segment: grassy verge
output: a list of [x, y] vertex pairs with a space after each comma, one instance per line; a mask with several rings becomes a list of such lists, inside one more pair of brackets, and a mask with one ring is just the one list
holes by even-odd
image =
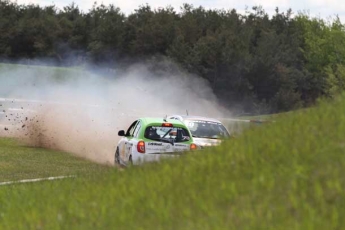
[[13, 181], [23, 179], [29, 179], [46, 177], [72, 175], [80, 175], [91, 174], [99, 172], [105, 172], [110, 169], [108, 167], [99, 165], [66, 153], [51, 150], [21, 146], [14, 139], [0, 138], [0, 182]]
[[227, 128], [229, 132], [233, 135], [237, 135], [250, 128], [251, 129], [258, 127], [264, 124], [266, 124], [272, 122], [281, 116], [283, 116], [287, 114], [288, 113], [283, 113], [279, 114], [262, 115], [258, 116], [245, 116], [241, 117], [225, 118], [220, 119], [220, 120]]
[[345, 140], [345, 96], [331, 103], [323, 103], [317, 108], [286, 115], [269, 124], [247, 131], [237, 138], [228, 141], [219, 147], [186, 155], [180, 158], [143, 166], [130, 168], [122, 172], [113, 171], [86, 177], [81, 177], [60, 181], [15, 185], [0, 188], [0, 228], [5, 229], [165, 229], [331, 229], [342, 229], [345, 224], [345, 192]]
[[265, 115], [249, 116], [245, 116], [237, 117], [238, 119], [247, 120], [260, 120], [265, 121], [275, 119], [281, 115], [285, 113], [280, 113], [282, 114], [269, 114]]

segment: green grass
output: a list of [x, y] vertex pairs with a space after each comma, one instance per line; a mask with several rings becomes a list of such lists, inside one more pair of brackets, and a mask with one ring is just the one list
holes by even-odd
[[260, 120], [264, 121], [271, 120], [276, 118], [280, 115], [284, 114], [285, 113], [281, 113], [279, 114], [267, 114], [263, 115], [251, 116], [246, 116], [236, 117], [237, 119], [250, 120]]
[[17, 180], [38, 178], [55, 176], [82, 175], [100, 172], [105, 172], [110, 169], [108, 167], [102, 166], [83, 159], [79, 158], [67, 153], [50, 150], [39, 148], [34, 148], [22, 146], [13, 139], [1, 138], [0, 141], [0, 182], [12, 181]]
[[287, 114], [288, 113], [282, 113], [278, 114], [261, 115], [257, 116], [246, 116], [238, 117], [226, 118], [220, 119], [220, 120], [230, 133], [232, 135], [236, 136], [248, 129], [252, 129], [260, 126], [265, 125], [268, 123], [273, 122], [278, 118]]
[[345, 192], [345, 139], [345, 95], [332, 102], [323, 102], [319, 107], [281, 116], [276, 121], [247, 131], [240, 136], [228, 141], [219, 147], [186, 155], [177, 159], [130, 168], [120, 172], [116, 170], [63, 180], [0, 187], [0, 229], [206, 229], [299, 229], [303, 230], [314, 229], [342, 229], [345, 225]]
[[[227, 128], [231, 135], [236, 136], [248, 129], [251, 129], [262, 126], [263, 125], [265, 125], [269, 122], [264, 121], [266, 122], [257, 123], [253, 122], [241, 121], [239, 120], [233, 121], [225, 119], [221, 119], [223, 120], [220, 120], [225, 127]], [[272, 120], [268, 120], [266, 121], [270, 121]]]

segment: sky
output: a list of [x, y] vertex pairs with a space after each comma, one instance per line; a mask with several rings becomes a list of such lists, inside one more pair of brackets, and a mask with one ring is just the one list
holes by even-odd
[[285, 11], [291, 8], [294, 14], [303, 11], [309, 12], [310, 17], [319, 17], [325, 19], [334, 18], [337, 14], [340, 18], [342, 23], [345, 23], [345, 0], [260, 0], [185, 0], [12, 0], [17, 2], [20, 4], [26, 4], [33, 3], [41, 6], [54, 5], [60, 9], [71, 4], [73, 2], [84, 12], [88, 12], [94, 3], [108, 5], [112, 4], [120, 8], [122, 12], [128, 15], [131, 13], [141, 5], [149, 4], [153, 8], [172, 6], [177, 12], [184, 3], [189, 3], [196, 7], [201, 6], [207, 9], [235, 9], [240, 13], [244, 13], [247, 6], [249, 9], [253, 6], [259, 5], [263, 6], [264, 10], [270, 15], [274, 14], [274, 10], [277, 6], [280, 11]]

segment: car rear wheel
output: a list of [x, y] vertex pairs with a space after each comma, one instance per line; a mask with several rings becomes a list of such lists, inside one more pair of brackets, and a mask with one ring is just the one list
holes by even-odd
[[115, 153], [114, 160], [114, 164], [115, 166], [119, 166], [120, 164], [120, 160], [119, 149], [117, 148]]
[[133, 166], [133, 162], [131, 154], [128, 161], [128, 165], [130, 166]]

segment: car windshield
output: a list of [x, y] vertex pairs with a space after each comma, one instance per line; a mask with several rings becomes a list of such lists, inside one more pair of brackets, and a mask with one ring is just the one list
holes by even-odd
[[225, 127], [219, 122], [210, 121], [198, 120], [185, 120], [185, 122], [187, 126], [190, 130], [193, 137], [202, 138], [207, 138], [218, 139], [225, 138], [229, 137], [229, 134]]
[[144, 137], [148, 139], [170, 143], [182, 142], [189, 141], [191, 138], [189, 133], [187, 129], [183, 128], [175, 127], [170, 127], [152, 126], [148, 126], [145, 131]]

